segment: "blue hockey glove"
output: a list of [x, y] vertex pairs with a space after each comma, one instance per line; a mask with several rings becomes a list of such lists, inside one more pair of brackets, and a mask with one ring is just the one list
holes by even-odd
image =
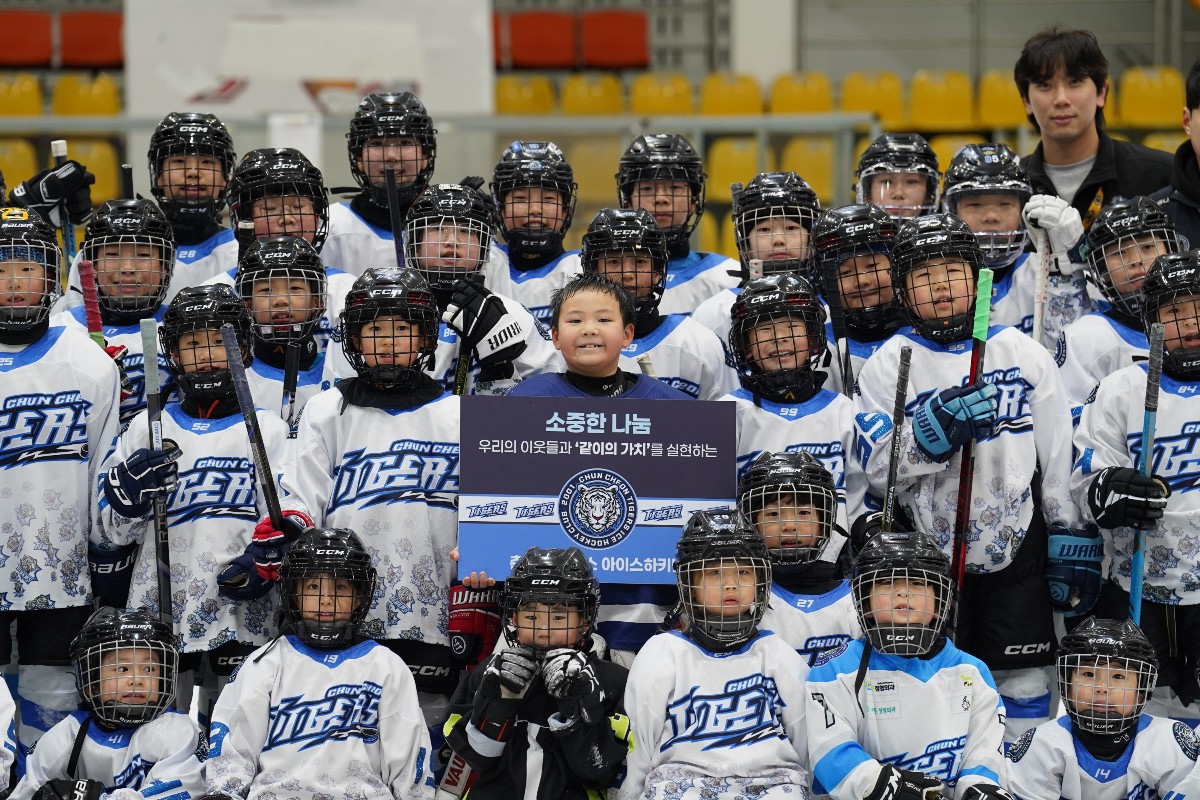
[[268, 594], [275, 583], [262, 579], [252, 557], [247, 553], [243, 553], [221, 571], [218, 575], [217, 580], [219, 593], [223, 596], [236, 601], [250, 601], [258, 599]]
[[1102, 538], [1098, 531], [1091, 529], [1079, 531], [1060, 526], [1051, 526], [1048, 539], [1048, 559], [1046, 572], [1053, 608], [1069, 618], [1088, 614], [1098, 600], [1103, 581], [1101, 567], [1104, 555]]
[[276, 530], [269, 516], [260, 521], [255, 528], [250, 545], [246, 548], [246, 554], [251, 557], [261, 578], [267, 581], [278, 581], [283, 558], [290, 543], [296, 540], [304, 530], [313, 526], [311, 518], [301, 511], [289, 509], [281, 512], [281, 526], [284, 530]]
[[136, 544], [115, 547], [111, 549], [103, 549], [93, 544], [89, 544], [88, 557], [93, 594], [99, 605], [120, 608], [126, 607], [133, 568], [138, 548]]
[[464, 347], [471, 347], [475, 352], [481, 368], [511, 361], [521, 355], [527, 347], [528, 320], [511, 312], [502, 298], [494, 294], [477, 281], [464, 279], [457, 282], [449, 305], [443, 315], [443, 321], [462, 337]]
[[111, 507], [123, 516], [136, 519], [148, 514], [155, 495], [171, 491], [177, 483], [177, 461], [182, 453], [178, 448], [164, 444], [164, 450], [140, 449], [131, 454], [126, 460], [109, 469], [101, 478], [101, 487], [105, 497]]
[[1127, 467], [1107, 467], [1097, 474], [1088, 491], [1088, 506], [1097, 524], [1104, 528], [1129, 527], [1142, 527], [1162, 517], [1170, 491], [1168, 485], [1158, 476], [1143, 477], [1138, 470]]
[[992, 384], [978, 383], [970, 386], [951, 388], [931, 397], [918, 408], [914, 416], [913, 431], [917, 445], [925, 454], [936, 461], [947, 461], [952, 454], [968, 442], [991, 433], [997, 414], [997, 400], [998, 391]]

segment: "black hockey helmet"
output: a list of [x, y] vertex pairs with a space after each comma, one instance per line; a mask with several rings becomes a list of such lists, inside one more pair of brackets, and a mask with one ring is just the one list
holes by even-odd
[[[1090, 733], [1111, 736], [1130, 736], [1157, 682], [1158, 661], [1155, 649], [1137, 625], [1129, 620], [1117, 620], [1089, 617], [1061, 639], [1056, 662], [1060, 692], [1067, 712], [1076, 728]], [[1131, 676], [1136, 682], [1130, 685]]]
[[4, 171], [0, 170], [0, 207], [5, 206], [5, 201], [7, 196], [6, 191], [6, 184], [3, 172]]
[[937, 156], [923, 136], [915, 133], [884, 133], [870, 143], [860, 158], [856, 174], [856, 190], [857, 202], [862, 203], [872, 202], [872, 183], [877, 176], [887, 173], [915, 173], [923, 177], [926, 183], [926, 194], [923, 202], [916, 206], [879, 204], [892, 216], [916, 216], [934, 213], [938, 207], [939, 185], [941, 178]]
[[908, 274], [927, 261], [964, 263], [972, 270], [971, 285], [975, 286], [975, 277], [984, 266], [983, 253], [973, 232], [962, 220], [952, 214], [932, 214], [907, 221], [900, 227], [892, 253], [892, 282], [907, 320], [922, 336], [942, 344], [964, 340], [971, 335], [974, 317], [974, 304], [964, 313], [945, 318], [925, 320], [919, 315], [911, 292], [906, 286]]
[[[780, 218], [797, 222], [806, 231], [811, 232], [820, 208], [819, 200], [810, 185], [794, 172], [766, 172], [758, 174], [739, 192], [734, 196], [732, 210], [736, 242], [744, 274], [749, 275], [751, 257], [758, 258], [772, 249], [775, 232], [754, 233], [759, 225], [770, 225], [773, 219]], [[763, 274], [791, 273], [802, 274], [809, 260], [811, 241], [797, 257], [761, 259]]]
[[[689, 634], [705, 648], [717, 652], [735, 649], [754, 637], [767, 607], [771, 588], [771, 566], [763, 539], [741, 513], [730, 507], [694, 512], [685, 525], [676, 548], [676, 574], [681, 606], [688, 620]], [[735, 588], [743, 607], [728, 613], [711, 609], [712, 602], [706, 602], [697, 595], [707, 587], [720, 592], [727, 588]], [[754, 574], [745, 576], [738, 567], [748, 567]], [[710, 582], [715, 578], [720, 585], [713, 587]]]
[[[554, 256], [563, 251], [562, 240], [572, 223], [577, 197], [577, 186], [572, 168], [557, 145], [547, 141], [514, 141], [503, 151], [495, 168], [492, 182], [490, 186], [499, 226], [509, 250], [510, 260], [519, 266], [522, 260], [539, 260]], [[504, 201], [513, 190], [535, 188], [556, 192], [561, 196], [562, 222], [556, 227], [541, 225], [537, 227], [519, 226], [510, 229], [504, 219]]]
[[[836, 516], [838, 495], [833, 476], [813, 455], [805, 451], [790, 452], [763, 452], [752, 462], [739, 479], [737, 494], [739, 511], [753, 523], [766, 544], [772, 565], [777, 566], [811, 562], [819, 557], [830, 539]], [[806, 506], [813, 507], [815, 518], [801, 508]]]
[[411, 92], [373, 92], [362, 98], [351, 121], [347, 136], [350, 167], [354, 179], [376, 205], [387, 208], [389, 204], [386, 185], [382, 171], [372, 178], [370, 165], [363, 162], [363, 147], [369, 141], [411, 138], [419, 145], [423, 157], [420, 162], [396, 161], [386, 163], [395, 169], [398, 197], [401, 207], [406, 208], [426, 189], [433, 174], [436, 158], [436, 129], [423, 103]]
[[[510, 646], [520, 646], [516, 616], [526, 604], [539, 603], [549, 606], [565, 606], [577, 609], [580, 613], [582, 629], [576, 639], [564, 645], [554, 643], [549, 647], [566, 646], [586, 650], [589, 646], [597, 615], [600, 595], [599, 586], [587, 558], [579, 548], [573, 546], [569, 548], [546, 548], [532, 547], [523, 554], [514, 566], [511, 576], [504, 581], [501, 608], [505, 638]], [[534, 642], [535, 649], [549, 649]]]
[[425, 277], [435, 295], [448, 297], [457, 281], [481, 269], [488, 260], [493, 234], [493, 205], [485, 195], [474, 187], [458, 184], [437, 184], [431, 186], [412, 203], [405, 221], [404, 232], [405, 264], [419, 270]]
[[131, 610], [103, 607], [90, 616], [70, 645], [70, 656], [74, 664], [76, 685], [81, 704], [107, 729], [144, 725], [159, 716], [175, 701], [179, 653], [179, 643], [170, 626], [143, 609]]
[[[1160, 309], [1182, 297], [1191, 298], [1194, 302], [1189, 308], [1196, 314], [1195, 307], [1200, 304], [1200, 250], [1191, 250], [1181, 253], [1174, 253], [1157, 257], [1150, 269], [1140, 290], [1142, 318], [1145, 330], [1149, 331], [1151, 325], [1159, 321]], [[1164, 341], [1162, 370], [1177, 380], [1194, 381], [1200, 378], [1200, 347], [1187, 347], [1178, 337]], [[1171, 321], [1180, 328], [1180, 334], [1200, 324], [1200, 318], [1194, 316], [1174, 315]]]
[[[218, 224], [220, 213], [226, 204], [228, 187], [237, 159], [230, 134], [222, 121], [210, 113], [171, 112], [162, 119], [151, 136], [148, 153], [151, 193], [171, 223], [201, 228]], [[221, 191], [214, 198], [181, 199], [168, 199], [161, 184], [164, 160], [170, 157], [187, 155], [210, 156], [220, 161]]]
[[[860, 625], [872, 647], [880, 652], [908, 657], [921, 656], [931, 651], [942, 641], [954, 597], [950, 560], [930, 537], [918, 532], [882, 532], [870, 537], [855, 559], [851, 589]], [[885, 596], [894, 601], [900, 598], [910, 607], [901, 613], [906, 619], [884, 619], [890, 609], [873, 608], [873, 600], [881, 599], [874, 586], [881, 583], [890, 584]], [[911, 607], [911, 596], [927, 586], [933, 607], [927, 610], [930, 619], [912, 622], [910, 615], [922, 611]], [[906, 590], [898, 591], [894, 586], [897, 581], [905, 581]]]
[[[11, 261], [32, 262], [43, 266], [44, 274], [34, 289], [42, 297], [36, 305], [23, 306], [7, 305], [0, 306], [0, 334], [28, 332], [46, 323], [53, 305], [60, 295], [60, 279], [63, 258], [57, 242], [56, 229], [32, 209], [8, 207], [0, 209], [0, 263]], [[9, 279], [4, 279], [0, 284], [0, 292], [4, 291]]]
[[637, 287], [624, 282], [621, 276], [605, 276], [614, 282], [623, 284], [634, 297], [636, 313], [639, 319], [655, 317], [665, 286], [668, 258], [668, 243], [663, 231], [659, 229], [650, 213], [640, 209], [600, 209], [592, 220], [582, 238], [581, 259], [583, 271], [604, 274], [601, 268], [602, 259], [615, 255], [649, 258], [654, 275], [654, 283], [646, 294], [637, 297]]
[[619, 160], [619, 168], [616, 176], [619, 202], [622, 208], [638, 207], [634, 197], [635, 184], [645, 181], [684, 181], [691, 189], [693, 204], [691, 211], [682, 224], [665, 227], [663, 231], [670, 249], [685, 248], [705, 209], [705, 183], [707, 177], [703, 170], [701, 157], [686, 138], [678, 134], [643, 134], [634, 139]]
[[[235, 232], [241, 234], [240, 222], [254, 222], [253, 204], [255, 200], [284, 195], [310, 198], [317, 221], [311, 243], [319, 252], [328, 234], [329, 204], [322, 174], [303, 153], [293, 148], [263, 148], [246, 153], [235, 168], [229, 187], [230, 220]], [[276, 234], [287, 232], [280, 230]]]
[[[184, 395], [203, 401], [224, 399], [233, 395], [234, 391], [231, 372], [227, 366], [218, 368], [206, 367], [200, 372], [186, 372], [179, 358], [179, 340], [185, 334], [199, 330], [210, 330], [218, 334], [225, 323], [233, 325], [242, 355], [243, 365], [248, 366], [252, 360], [252, 324], [250, 314], [242, 300], [230, 285], [211, 284], [184, 288], [171, 301], [159, 327], [159, 340], [169, 368]], [[197, 354], [196, 359], [203, 363], [226, 362], [225, 353], [219, 334], [209, 346], [207, 354]]]
[[978, 195], [1011, 195], [1016, 198], [1018, 223], [1015, 229], [1003, 231], [975, 231], [988, 267], [1003, 268], [1012, 265], [1024, 250], [1028, 241], [1028, 235], [1019, 213], [1034, 192], [1017, 154], [1004, 144], [973, 144], [962, 147], [953, 157], [944, 175], [943, 199], [946, 211], [956, 216], [963, 199]]
[[[873, 341], [896, 327], [900, 312], [891, 287], [891, 251], [895, 243], [898, 223], [877, 205], [867, 203], [849, 205], [825, 211], [817, 220], [813, 228], [812, 247], [816, 270], [821, 275], [823, 294], [838, 290], [847, 325], [855, 337]], [[839, 275], [842, 264], [856, 256], [883, 256], [887, 261], [880, 260], [876, 269], [865, 271], [857, 268], [852, 270], [857, 279], [852, 282], [849, 291], [841, 286]], [[828, 273], [833, 276], [834, 286], [825, 285]], [[880, 291], [879, 286], [886, 275], [887, 289]]]
[[[325, 313], [327, 289], [326, 272], [317, 251], [303, 238], [292, 236], [276, 236], [254, 241], [239, 258], [234, 286], [254, 315], [253, 304], [256, 298], [266, 297], [272, 313], [271, 319], [265, 323], [254, 320], [253, 331], [255, 338], [262, 341], [281, 344], [302, 339], [314, 331]], [[308, 287], [308, 298], [290, 288], [292, 281], [303, 281]]]
[[1099, 289], [1107, 301], [1118, 310], [1140, 320], [1142, 295], [1137, 292], [1157, 255], [1179, 252], [1185, 245], [1179, 238], [1172, 220], [1158, 204], [1143, 195], [1115, 201], [1102, 210], [1087, 232], [1087, 276]]
[[[284, 615], [292, 630], [305, 644], [318, 649], [343, 648], [352, 644], [372, 604], [377, 576], [371, 557], [356, 533], [348, 529], [321, 527], [312, 527], [304, 531], [290, 546], [284, 557], [280, 573], [281, 584], [284, 588]], [[326, 577], [333, 579], [323, 585], [314, 578]], [[318, 617], [317, 610], [330, 615], [324, 619]], [[338, 607], [339, 603], [350, 606], [348, 611]], [[307, 605], [307, 613], [317, 619], [305, 618]]]
[[[440, 316], [434, 297], [425, 278], [413, 268], [377, 270], [369, 267], [354, 283], [347, 295], [345, 305], [340, 317], [339, 334], [345, 356], [362, 380], [373, 387], [387, 389], [411, 389], [417, 385], [423, 371], [432, 368], [439, 330]], [[394, 316], [419, 326], [416, 345], [418, 356], [411, 365], [384, 364], [367, 365], [363, 349], [362, 326], [381, 316]]]
[[[142, 318], [154, 313], [163, 302], [172, 276], [175, 262], [174, 232], [164, 213], [151, 201], [139, 199], [108, 200], [94, 212], [86, 228], [81, 257], [95, 264], [100, 309], [108, 317], [121, 320]], [[153, 247], [154, 251], [140, 249], [111, 257], [122, 263], [111, 279], [101, 279], [107, 271], [102, 262], [107, 259], [106, 252], [118, 245], [137, 245]], [[122, 288], [131, 284], [152, 289], [148, 294], [124, 294]]]
[[[798, 402], [812, 396], [825, 377], [816, 370], [826, 351], [824, 311], [817, 294], [806, 280], [793, 274], [777, 274], [751, 280], [735, 300], [731, 310], [729, 348], [741, 383], [749, 390], [775, 402]], [[752, 334], [759, 325], [780, 318], [790, 318], [804, 323], [807, 340], [807, 353], [795, 353], [794, 335], [777, 337], [772, 330], [768, 336]], [[755, 344], [768, 352], [758, 359], [750, 351]], [[792, 366], [785, 366], [785, 361], [792, 361]], [[773, 366], [765, 362], [778, 362]]]

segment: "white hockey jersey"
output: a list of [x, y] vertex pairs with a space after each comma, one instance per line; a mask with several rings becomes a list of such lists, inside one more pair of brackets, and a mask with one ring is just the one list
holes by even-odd
[[551, 302], [553, 294], [582, 272], [579, 250], [567, 251], [539, 268], [523, 270], [512, 267], [509, 261], [507, 246], [497, 245], [493, 249], [504, 257], [497, 263], [489, 262], [486, 266], [486, 284], [489, 289], [518, 301], [545, 326], [550, 327], [552, 315]]
[[[167, 403], [161, 416], [163, 438], [173, 440], [183, 452], [177, 462], [178, 486], [167, 496], [173, 616], [183, 652], [210, 651], [230, 641], [262, 645], [275, 634], [274, 610], [278, 606], [273, 594], [251, 602], [237, 602], [219, 595], [216, 576], [248, 547], [256, 524], [268, 514], [259, 486], [242, 415], [215, 419], [190, 417], [178, 403]], [[142, 543], [135, 562], [129, 596], [129, 607], [144, 607], [153, 614], [159, 613], [153, 515], [138, 519], [127, 518], [113, 510], [102, 493], [98, 491], [97, 506], [101, 526], [95, 542], [103, 546]], [[287, 428], [276, 412], [257, 409], [256, 414], [269, 460], [276, 473], [287, 470]], [[122, 461], [138, 449], [150, 447], [144, 411], [131, 422], [105, 461], [105, 470]]]
[[1196, 760], [1200, 744], [1194, 731], [1182, 722], [1143, 714], [1138, 721], [1136, 734], [1120, 757], [1112, 761], [1097, 759], [1073, 737], [1070, 717], [1063, 716], [1040, 725], [1026, 732], [1019, 740], [1008, 747], [1008, 790], [1018, 800], [1125, 800], [1132, 798], [1179, 800], [1200, 797], [1200, 777], [1197, 773]]
[[100, 782], [105, 788], [104, 800], [190, 800], [205, 794], [199, 750], [199, 728], [188, 715], [168, 709], [159, 717], [139, 727], [107, 730], [93, 720], [89, 724], [74, 776], [68, 770], [73, 747], [81, 726], [91, 716], [89, 711], [76, 711], [61, 720], [44, 735], [26, 759], [26, 773], [9, 797], [18, 800], [30, 800], [43, 785], [52, 780], [89, 779]]
[[221, 694], [214, 709], [205, 772], [209, 792], [256, 800], [325, 800], [333, 798], [432, 800], [434, 792], [430, 741], [410, 671], [400, 657], [369, 639], [344, 649], [315, 650], [291, 635], [279, 638], [249, 655]]
[[0, 681], [0, 791], [11, 788], [7, 780], [16, 757], [17, 738], [15, 721], [16, 707], [6, 681]]
[[[284, 370], [266, 363], [260, 359], [255, 359], [246, 370], [247, 380], [256, 406], [279, 411], [281, 419], [286, 419], [288, 405], [284, 397]], [[324, 377], [324, 364], [325, 356], [321, 353], [308, 369], [301, 369], [297, 374], [297, 383], [295, 403], [295, 418], [297, 422], [307, 401], [332, 385]]]
[[397, 265], [395, 240], [390, 229], [376, 226], [360, 216], [351, 208], [349, 200], [330, 204], [327, 238], [321, 249], [321, 257], [324, 264], [357, 277], [370, 268], [393, 268]]
[[704, 400], [716, 400], [734, 391], [739, 385], [735, 371], [726, 364], [723, 346], [711, 332], [681, 313], [665, 317], [659, 326], [647, 336], [636, 338], [622, 350], [621, 368], [632, 373], [640, 372], [640, 368], [635, 359], [643, 355], [650, 355], [654, 377], [693, 398]]
[[0, 346], [0, 518], [0, 565], [4, 566], [0, 595], [0, 611], [18, 611], [83, 606], [92, 602], [86, 547], [94, 526], [93, 506], [102, 457], [119, 431], [119, 373], [112, 360], [78, 327], [51, 326], [39, 340], [23, 347]]
[[681, 632], [674, 631], [651, 638], [635, 658], [626, 684], [625, 709], [632, 722], [634, 746], [627, 759], [627, 774], [617, 796], [622, 800], [681, 798], [732, 800], [739, 798], [808, 798], [809, 777], [804, 712], [804, 682], [808, 667], [797, 653], [779, 637], [763, 631], [739, 649], [723, 654], [710, 653]]
[[[1012, 327], [994, 326], [989, 329], [983, 380], [999, 389], [997, 418], [991, 435], [974, 443], [975, 466], [966, 569], [972, 572], [996, 572], [1006, 567], [1024, 540], [1034, 509], [1031, 485], [1040, 466], [1042, 510], [1047, 523], [1077, 528], [1079, 519], [1069, 488], [1071, 449], [1069, 412], [1059, 373], [1048, 351]], [[885, 496], [900, 346], [911, 343], [912, 355], [896, 495], [920, 530], [933, 537], [947, 554], [951, 552], [962, 452], [958, 451], [944, 464], [928, 458], [916, 445], [911, 422], [916, 409], [934, 393], [965, 384], [970, 371], [971, 339], [944, 345], [935, 343], [904, 327], [867, 361], [857, 381], [856, 412], [857, 445], [872, 495]]]
[[[1036, 269], [1036, 255], [1026, 252], [993, 283], [990, 324], [1016, 327], [1028, 335], [1032, 335]], [[1047, 296], [1041, 344], [1049, 350], [1053, 349], [1062, 330], [1092, 308], [1086, 292], [1087, 286], [1083, 271], [1068, 277], [1056, 272], [1048, 273]]]
[[960, 651], [947, 639], [939, 653], [928, 659], [898, 657], [872, 650], [862, 686], [855, 690], [866, 640], [851, 641], [843, 653], [809, 672], [805, 713], [814, 792], [826, 792], [835, 800], [855, 800], [869, 795], [884, 764], [925, 773], [953, 788], [953, 798], [960, 798], [970, 784], [987, 783], [1004, 786], [1007, 765], [1003, 754], [1004, 708], [990, 672], [981, 661]]
[[[1200, 397], [1200, 382], [1179, 382], [1165, 373], [1161, 375], [1152, 467], [1152, 473], [1164, 479], [1172, 491], [1161, 519], [1145, 533], [1144, 597], [1158, 603], [1192, 605], [1200, 603], [1200, 495]], [[1137, 467], [1142, 447], [1147, 363], [1128, 366], [1101, 380], [1094, 399], [1085, 405], [1074, 441], [1078, 454], [1070, 485], [1084, 517], [1093, 521], [1087, 501], [1088, 490], [1096, 475], [1107, 466]], [[1103, 529], [1110, 576], [1128, 591], [1135, 537], [1133, 528]]]
[[1071, 408], [1073, 422], [1077, 425], [1085, 402], [1102, 378], [1136, 362], [1148, 360], [1149, 346], [1147, 336], [1143, 330], [1131, 328], [1103, 313], [1093, 312], [1082, 317], [1064, 329], [1059, 336], [1055, 356]]
[[447, 394], [416, 408], [388, 410], [346, 404], [342, 392], [335, 388], [317, 395], [307, 404], [297, 437], [295, 467], [283, 477], [283, 486], [292, 496], [280, 502], [286, 508], [299, 508], [309, 514], [317, 525], [354, 529], [363, 541], [380, 576], [363, 634], [382, 639], [412, 639], [448, 646], [448, 592], [455, 568], [449, 552], [457, 545], [457, 505], [459, 486], [459, 398]]
[[739, 285], [742, 266], [738, 260], [719, 254], [690, 251], [685, 257], [669, 259], [664, 292], [659, 309], [662, 315], [677, 314], [689, 315], [694, 312], [701, 303], [725, 289]]
[[834, 657], [851, 641], [862, 636], [848, 580], [843, 580], [836, 587], [821, 595], [798, 594], [787, 590], [775, 582], [772, 586], [770, 604], [761, 624], [762, 629], [775, 632], [804, 659], [809, 668], [822, 664]]

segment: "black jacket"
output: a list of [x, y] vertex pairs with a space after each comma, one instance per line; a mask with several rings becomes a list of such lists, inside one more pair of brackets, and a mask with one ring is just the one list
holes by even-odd
[[[1093, 167], [1077, 192], [1072, 204], [1080, 213], [1085, 228], [1089, 227], [1100, 207], [1107, 205], [1115, 198], [1149, 195], [1167, 185], [1171, 181], [1172, 160], [1169, 154], [1133, 143], [1111, 139], [1102, 128], [1099, 132], [1099, 147]], [[1021, 162], [1029, 177], [1035, 193], [1058, 196], [1058, 192], [1045, 172], [1042, 143], [1038, 148]], [[1093, 201], [1099, 196], [1099, 207], [1092, 209]]]
[[1153, 194], [1151, 198], [1160, 204], [1173, 221], [1179, 235], [1187, 239], [1191, 248], [1200, 247], [1200, 164], [1190, 140], [1183, 142], [1177, 150], [1174, 157], [1174, 166], [1170, 185]]

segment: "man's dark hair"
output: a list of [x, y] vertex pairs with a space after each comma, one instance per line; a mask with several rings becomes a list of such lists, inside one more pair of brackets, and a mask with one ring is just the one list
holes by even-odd
[[1193, 64], [1187, 73], [1185, 87], [1185, 93], [1186, 105], [1189, 110], [1194, 110], [1200, 108], [1200, 57]]
[[[1027, 40], [1014, 68], [1014, 78], [1022, 98], [1028, 102], [1030, 84], [1051, 79], [1059, 69], [1063, 69], [1068, 76], [1075, 79], [1090, 78], [1095, 85], [1098, 93], [1103, 91], [1108, 79], [1108, 63], [1094, 34], [1086, 30], [1065, 30], [1058, 27], [1052, 27], [1037, 33]], [[1096, 108], [1096, 128], [1104, 128], [1103, 108]], [[1034, 128], [1040, 132], [1038, 124], [1032, 113], [1027, 116]]]
[[557, 329], [563, 305], [574, 296], [585, 291], [595, 291], [609, 295], [616, 300], [621, 317], [622, 326], [635, 324], [635, 308], [633, 296], [622, 286], [596, 273], [585, 272], [576, 276], [552, 295], [551, 304], [552, 317], [551, 328]]

